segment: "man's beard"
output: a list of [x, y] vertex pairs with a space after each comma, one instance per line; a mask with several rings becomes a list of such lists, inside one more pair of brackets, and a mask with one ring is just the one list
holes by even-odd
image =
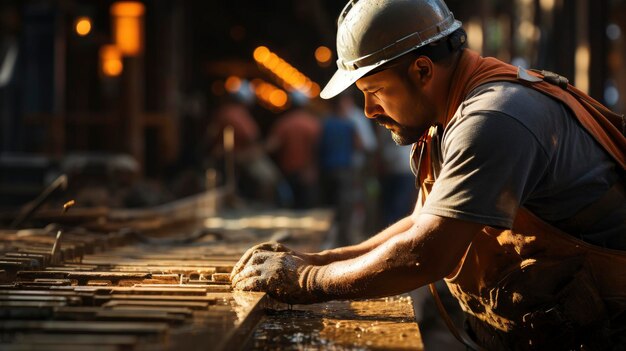
[[410, 145], [418, 141], [420, 137], [414, 138], [413, 137], [413, 136], [408, 137], [397, 134], [395, 132], [391, 131], [391, 136], [394, 142], [398, 145], [403, 146]]
[[384, 127], [390, 126], [394, 126], [395, 131], [390, 129], [392, 140], [398, 145], [403, 146], [412, 144], [418, 141], [421, 136], [424, 132], [426, 128], [416, 128], [403, 126], [399, 124], [389, 117], [384, 115], [380, 115], [375, 118], [375, 122]]

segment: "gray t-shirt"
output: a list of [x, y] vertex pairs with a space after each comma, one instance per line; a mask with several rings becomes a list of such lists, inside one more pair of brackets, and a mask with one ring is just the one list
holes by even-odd
[[[545, 221], [556, 225], [560, 221], [568, 218], [603, 195], [618, 179], [615, 163], [584, 129], [565, 106], [540, 92], [515, 83], [497, 82], [477, 87], [458, 109], [446, 129], [442, 139], [442, 169], [421, 212], [482, 223], [490, 226], [510, 228], [519, 207], [523, 206]], [[626, 204], [599, 223], [594, 225], [583, 233], [569, 233], [599, 246], [626, 250]]]

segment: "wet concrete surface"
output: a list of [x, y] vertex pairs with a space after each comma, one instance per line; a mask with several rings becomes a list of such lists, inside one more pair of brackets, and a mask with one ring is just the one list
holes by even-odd
[[291, 308], [286, 304], [273, 303], [266, 311], [266, 318], [256, 329], [246, 350], [424, 350], [419, 329], [415, 320], [411, 300], [407, 295], [388, 298], [358, 301], [335, 301], [321, 304], [307, 305], [296, 305]]

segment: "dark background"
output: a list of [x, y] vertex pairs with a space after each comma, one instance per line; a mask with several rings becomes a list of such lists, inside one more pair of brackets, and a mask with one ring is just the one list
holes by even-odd
[[[110, 8], [114, 1], [60, 0], [3, 0], [0, 4], [0, 73], [0, 132], [1, 191], [14, 190], [15, 175], [8, 172], [24, 162], [44, 168], [76, 153], [122, 153], [132, 155], [140, 164], [142, 177], [157, 180], [171, 178], [184, 169], [202, 170], [202, 139], [213, 109], [224, 94], [224, 81], [229, 75], [248, 80], [260, 78], [277, 85], [272, 76], [258, 67], [252, 58], [253, 49], [261, 45], [266, 46], [322, 87], [335, 70], [334, 55], [329, 65], [319, 66], [312, 53], [321, 44], [335, 50], [336, 17], [344, 5], [343, 1], [331, 0], [220, 1], [208, 0], [145, 0], [143, 51], [139, 56], [124, 59], [124, 71], [119, 77], [104, 77], [99, 70], [99, 48], [113, 41]], [[547, 69], [562, 74], [617, 112], [625, 113], [626, 73], [622, 63], [626, 49], [626, 0], [488, 0], [472, 1], [450, 0], [447, 5], [463, 23], [469, 34], [471, 47], [487, 55], [523, 66]], [[264, 134], [281, 111], [254, 102], [250, 107]], [[87, 36], [78, 36], [73, 25], [81, 15], [91, 18], [92, 30]], [[18, 53], [13, 66], [7, 63], [11, 52]]]

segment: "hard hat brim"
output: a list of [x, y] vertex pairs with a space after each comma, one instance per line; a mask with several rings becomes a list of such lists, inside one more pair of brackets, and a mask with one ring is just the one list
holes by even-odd
[[320, 97], [324, 99], [329, 99], [335, 97], [349, 87], [359, 79], [371, 71], [383, 64], [387, 60], [384, 60], [373, 65], [361, 67], [355, 70], [347, 71], [349, 70], [338, 69], [328, 82], [321, 92]]

